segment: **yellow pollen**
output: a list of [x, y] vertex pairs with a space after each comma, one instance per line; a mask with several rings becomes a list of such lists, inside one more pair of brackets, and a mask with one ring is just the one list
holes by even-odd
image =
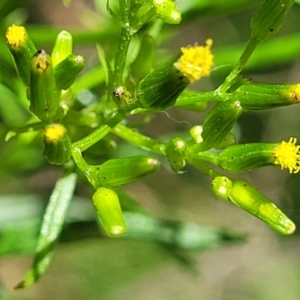
[[191, 83], [192, 83], [198, 80], [202, 77], [209, 76], [211, 69], [213, 65], [213, 56], [210, 49], [213, 43], [212, 39], [208, 39], [206, 42], [206, 46], [198, 46], [182, 47], [181, 50], [182, 54], [178, 61], [174, 65], [184, 76], [188, 78]]
[[66, 130], [64, 126], [60, 124], [52, 124], [47, 126], [46, 126], [44, 130], [44, 136], [46, 141], [50, 143], [56, 143], [61, 140], [64, 136], [66, 132]]
[[285, 169], [283, 168], [288, 168], [290, 173], [298, 173], [300, 170], [300, 146], [296, 145], [297, 139], [292, 137], [291, 137], [288, 142], [283, 141], [277, 146], [276, 147], [273, 155], [275, 159], [274, 164], [277, 164], [281, 166], [281, 170]]
[[18, 48], [18, 47], [23, 45], [25, 42], [27, 38], [27, 34], [25, 29], [23, 26], [13, 25], [9, 27], [6, 33], [6, 37], [8, 45], [14, 48]]
[[297, 85], [294, 85], [291, 91], [291, 94], [290, 95], [295, 102], [299, 102], [300, 100], [300, 84], [295, 84]]

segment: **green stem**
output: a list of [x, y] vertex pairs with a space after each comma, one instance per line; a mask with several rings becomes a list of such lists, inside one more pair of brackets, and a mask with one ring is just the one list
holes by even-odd
[[154, 152], [163, 155], [165, 155], [165, 145], [149, 137], [143, 135], [127, 127], [120, 124], [117, 124], [112, 130], [112, 132], [127, 141], [145, 150]]
[[131, 35], [130, 31], [129, 26], [125, 26], [127, 27], [122, 28], [120, 36], [119, 44], [115, 59], [115, 66], [114, 73], [113, 88], [120, 86], [123, 82], [123, 75], [126, 64], [126, 60], [127, 54], [131, 39]]
[[239, 75], [257, 46], [259, 45], [260, 41], [252, 37], [251, 37], [239, 60], [234, 68], [231, 72], [226, 78], [224, 82], [217, 90], [221, 93], [226, 93], [230, 88], [237, 80]]
[[222, 176], [223, 175], [214, 170], [208, 166], [203, 162], [198, 159], [196, 159], [190, 156], [188, 156], [187, 159], [187, 161], [197, 169], [205, 174], [210, 177], [214, 178], [218, 176]]

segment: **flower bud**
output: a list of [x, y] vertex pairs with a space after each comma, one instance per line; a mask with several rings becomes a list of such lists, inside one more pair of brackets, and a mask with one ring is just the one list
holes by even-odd
[[49, 163], [57, 165], [61, 165], [68, 162], [71, 156], [71, 142], [68, 135], [66, 128], [61, 124], [49, 124], [44, 129], [44, 155]]
[[181, 21], [181, 12], [177, 7], [175, 3], [171, 0], [153, 0], [153, 4], [156, 9], [156, 16], [162, 20], [164, 22], [170, 24], [179, 24]]
[[69, 55], [57, 65], [54, 69], [54, 74], [56, 82], [57, 89], [61, 90], [61, 89], [65, 90], [69, 88], [74, 82], [77, 76], [83, 69], [85, 65], [85, 61], [83, 57], [84, 56], [71, 54], [72, 55]]
[[151, 73], [144, 78], [144, 79], [140, 81], [138, 89], [139, 99], [145, 108], [153, 110], [164, 110], [173, 105], [177, 98], [188, 85], [190, 83], [188, 79], [178, 70], [174, 66], [174, 61], [169, 62], [159, 66]]
[[126, 229], [126, 225], [122, 214], [122, 210], [119, 201], [118, 195], [113, 190], [103, 187], [99, 187], [92, 197], [93, 202], [99, 218], [104, 229], [108, 235], [112, 237], [116, 237], [121, 235], [125, 233]]
[[113, 92], [114, 100], [117, 106], [123, 106], [128, 104], [131, 98], [131, 95], [129, 91], [123, 86], [118, 86], [120, 87], [115, 88]]
[[264, 39], [272, 37], [281, 27], [288, 12], [296, 0], [266, 0], [257, 12], [253, 17], [250, 24], [252, 37], [259, 42], [264, 40]]
[[271, 227], [281, 233], [287, 235], [292, 234], [295, 230], [295, 224], [273, 203], [253, 186], [248, 182], [244, 180], [231, 180], [224, 176], [219, 176], [213, 179], [212, 186], [213, 192], [220, 198], [226, 200], [230, 200], [234, 204], [256, 217], [260, 219], [266, 223]]
[[187, 147], [186, 143], [183, 139], [178, 137], [171, 140], [166, 144], [165, 153], [171, 167], [174, 172], [179, 174], [183, 173], [182, 169], [185, 167], [186, 163], [186, 155]]
[[253, 83], [240, 86], [233, 94], [233, 99], [240, 102], [244, 110], [257, 110], [270, 109], [276, 107], [285, 106], [294, 104], [298, 104], [300, 101], [300, 84], [289, 85], [269, 84], [265, 84]]
[[229, 146], [222, 151], [219, 155], [219, 161], [218, 165], [225, 170], [231, 173], [236, 173], [253, 170], [254, 169], [274, 164], [274, 158], [273, 153], [275, 148], [277, 144], [255, 143], [250, 144], [236, 145]]
[[153, 158], [148, 157], [144, 156], [135, 156], [131, 157], [113, 159], [109, 160], [99, 166], [91, 166], [87, 175], [89, 181], [97, 188], [102, 186], [111, 188], [116, 187], [135, 181], [140, 178], [152, 173], [158, 169], [160, 165], [159, 161]]
[[227, 171], [233, 173], [235, 173], [252, 170], [256, 168], [272, 165], [276, 165], [280, 166], [282, 170], [286, 168], [288, 169], [290, 173], [298, 173], [300, 170], [300, 146], [296, 145], [297, 140], [294, 138], [290, 138], [288, 142], [283, 141], [280, 143], [256, 143], [230, 146], [225, 149], [219, 154], [218, 165]]
[[31, 60], [30, 65], [30, 109], [41, 121], [46, 122], [50, 122], [53, 117], [54, 117], [59, 106], [59, 93], [56, 86], [56, 81], [53, 73], [51, 60], [44, 50], [40, 50], [35, 54]]
[[72, 36], [69, 32], [62, 30], [58, 35], [55, 42], [51, 55], [53, 67], [57, 67], [56, 66], [70, 55], [71, 55], [73, 50], [73, 45]]
[[271, 227], [281, 233], [287, 235], [292, 234], [296, 228], [294, 223], [273, 203], [248, 182], [244, 180], [232, 180], [232, 187], [229, 199], [232, 203], [236, 205], [265, 222]]
[[8, 47], [10, 51], [13, 56], [17, 69], [19, 75], [23, 82], [28, 86], [30, 81], [30, 70], [29, 66], [31, 58], [35, 54], [37, 50], [34, 44], [28, 36], [24, 26], [13, 25], [8, 28], [6, 35], [6, 39]]
[[224, 102], [217, 102], [214, 106], [206, 116], [204, 120], [203, 126], [203, 130], [202, 135], [203, 141], [207, 147], [207, 148], [218, 147], [227, 139], [228, 135], [232, 129], [239, 116], [242, 114], [243, 110], [239, 102], [240, 101], [228, 101]]

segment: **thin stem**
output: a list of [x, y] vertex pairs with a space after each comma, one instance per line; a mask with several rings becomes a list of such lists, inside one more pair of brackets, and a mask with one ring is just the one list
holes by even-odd
[[234, 68], [231, 72], [226, 78], [224, 82], [217, 90], [221, 93], [226, 93], [230, 88], [237, 80], [239, 75], [251, 56], [255, 49], [259, 44], [260, 41], [252, 37], [251, 37], [239, 60]]
[[197, 169], [205, 174], [210, 177], [214, 178], [218, 176], [222, 176], [223, 175], [214, 170], [208, 166], [203, 162], [197, 159], [192, 158], [194, 157], [189, 156], [187, 159], [187, 161]]
[[113, 134], [114, 133], [125, 140], [145, 150], [154, 152], [160, 154], [165, 155], [165, 144], [159, 142], [154, 139], [151, 138], [141, 134], [127, 127], [120, 124], [117, 124], [112, 130]]

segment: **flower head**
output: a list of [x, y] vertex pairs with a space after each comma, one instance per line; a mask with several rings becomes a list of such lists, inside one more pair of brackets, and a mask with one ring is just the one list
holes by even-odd
[[197, 46], [183, 47], [181, 48], [182, 54], [178, 61], [174, 65], [184, 76], [188, 78], [191, 83], [192, 83], [198, 80], [202, 77], [209, 75], [213, 64], [213, 56], [210, 49], [213, 43], [212, 39], [208, 39], [206, 42], [206, 46]]
[[64, 126], [60, 124], [51, 124], [47, 126], [46, 126], [44, 130], [44, 134], [45, 140], [49, 143], [56, 143], [61, 140], [62, 140], [66, 133], [66, 130]]
[[300, 146], [296, 146], [297, 139], [292, 137], [291, 137], [288, 142], [282, 141], [275, 149], [274, 154], [273, 154], [275, 159], [274, 164], [276, 164], [280, 165], [282, 170], [285, 168], [288, 168], [290, 173], [298, 173], [300, 170]]
[[24, 44], [27, 38], [27, 34], [25, 29], [23, 26], [13, 25], [9, 27], [6, 33], [6, 37], [8, 45], [14, 48], [18, 48], [20, 46]]

